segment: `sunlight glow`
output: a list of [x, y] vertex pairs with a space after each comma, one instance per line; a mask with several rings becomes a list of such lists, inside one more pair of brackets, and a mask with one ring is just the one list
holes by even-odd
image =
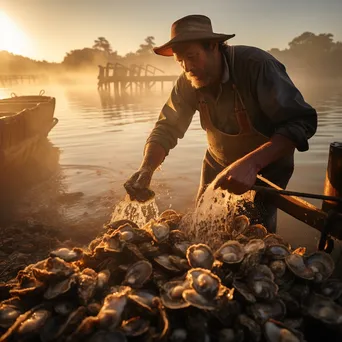
[[29, 42], [27, 37], [24, 32], [20, 30], [20, 29], [6, 13], [0, 11], [0, 50], [5, 50], [15, 54], [22, 54], [27, 55], [29, 51]]

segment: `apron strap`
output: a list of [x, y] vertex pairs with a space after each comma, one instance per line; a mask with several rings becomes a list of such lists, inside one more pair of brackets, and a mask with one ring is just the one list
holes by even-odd
[[232, 79], [232, 86], [234, 93], [234, 112], [240, 129], [240, 133], [249, 133], [253, 131], [253, 129], [247, 114], [247, 110], [245, 106], [239, 91], [236, 85], [236, 79], [234, 70], [235, 54], [234, 46], [229, 45], [228, 48], [229, 53], [230, 75]]
[[205, 98], [201, 92], [200, 91], [196, 91], [196, 94], [197, 100], [199, 104], [200, 122], [203, 130], [206, 130], [208, 126], [209, 120], [211, 120], [210, 117], [209, 109]]

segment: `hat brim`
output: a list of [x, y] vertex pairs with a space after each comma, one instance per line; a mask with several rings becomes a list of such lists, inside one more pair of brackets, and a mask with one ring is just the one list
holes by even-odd
[[158, 47], [154, 47], [153, 50], [157, 55], [166, 56], [173, 56], [173, 47], [178, 44], [186, 42], [195, 41], [206, 41], [208, 40], [218, 42], [225, 41], [234, 37], [235, 37], [235, 34], [229, 34], [231, 35], [225, 34], [212, 33], [200, 32], [188, 34], [181, 34], [172, 39], [166, 43]]

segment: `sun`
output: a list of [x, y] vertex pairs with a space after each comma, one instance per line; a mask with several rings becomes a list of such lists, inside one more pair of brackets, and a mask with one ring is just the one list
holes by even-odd
[[5, 50], [15, 54], [27, 54], [28, 50], [28, 39], [24, 32], [16, 25], [6, 13], [0, 11], [0, 50]]

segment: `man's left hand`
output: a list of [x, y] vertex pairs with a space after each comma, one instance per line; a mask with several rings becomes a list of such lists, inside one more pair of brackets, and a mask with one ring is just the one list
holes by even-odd
[[255, 184], [257, 175], [260, 170], [252, 159], [244, 157], [231, 164], [220, 173], [219, 173], [214, 181], [214, 189], [220, 188], [228, 191], [235, 194], [240, 195], [251, 189], [254, 184]]

